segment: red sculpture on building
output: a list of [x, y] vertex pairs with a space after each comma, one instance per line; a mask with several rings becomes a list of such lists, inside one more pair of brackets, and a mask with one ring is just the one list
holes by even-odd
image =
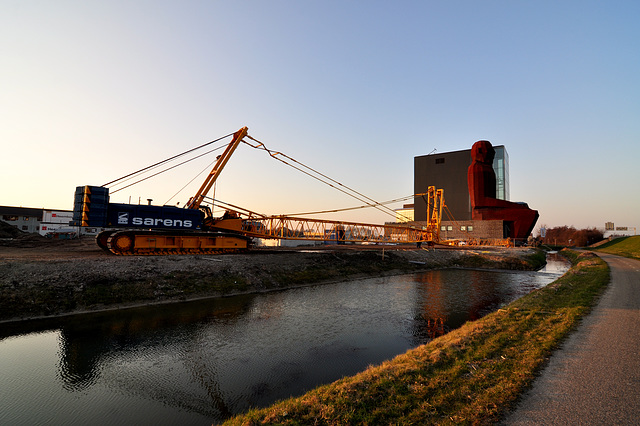
[[526, 240], [531, 233], [539, 216], [537, 211], [530, 209], [526, 203], [518, 203], [502, 200], [496, 198], [496, 177], [492, 166], [495, 154], [495, 150], [489, 141], [481, 140], [473, 144], [471, 151], [472, 163], [468, 169], [468, 184], [471, 203], [473, 220], [503, 220], [504, 238], [508, 237], [518, 240]]

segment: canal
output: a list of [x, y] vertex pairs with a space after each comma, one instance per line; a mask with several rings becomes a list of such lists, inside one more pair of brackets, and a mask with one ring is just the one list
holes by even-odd
[[522, 296], [553, 281], [567, 270], [569, 265], [562, 258], [550, 257], [546, 268], [537, 272], [507, 272], [449, 269], [392, 277], [366, 279], [275, 292], [85, 315], [63, 319], [33, 322], [19, 326], [0, 325], [0, 424], [20, 425], [53, 424], [77, 425], [94, 424], [170, 424], [193, 425], [215, 423], [251, 407], [264, 406], [280, 399], [301, 394], [317, 386], [363, 370], [369, 365], [382, 362], [460, 326], [467, 321], [477, 319]]

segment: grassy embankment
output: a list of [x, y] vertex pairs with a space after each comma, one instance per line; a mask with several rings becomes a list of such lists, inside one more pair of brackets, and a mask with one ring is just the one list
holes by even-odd
[[227, 425], [294, 424], [410, 424], [495, 423], [512, 406], [524, 389], [529, 386], [551, 352], [595, 303], [609, 281], [609, 270], [607, 264], [593, 254], [564, 251], [573, 263], [571, 270], [557, 281], [516, 301], [505, 308], [476, 321], [467, 323], [461, 328], [377, 366], [372, 366], [363, 372], [315, 389], [302, 396], [282, 401], [268, 408], [254, 410], [227, 421]]
[[604, 244], [598, 247], [594, 250], [635, 259], [640, 259], [640, 236], [634, 236], [630, 237], [623, 237]]

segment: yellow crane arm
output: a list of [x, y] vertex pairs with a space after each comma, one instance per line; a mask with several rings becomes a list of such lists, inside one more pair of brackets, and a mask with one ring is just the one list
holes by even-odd
[[[272, 239], [283, 239], [317, 241], [324, 241], [331, 240], [343, 242], [398, 243], [439, 242], [436, 234], [430, 229], [423, 229], [419, 227], [393, 224], [379, 225], [351, 222], [314, 219], [283, 216], [273, 216], [247, 219], [243, 220], [241, 231], [245, 236]], [[225, 226], [221, 223], [217, 223], [215, 227]]]
[[190, 199], [187, 205], [187, 208], [197, 210], [215, 182], [220, 174], [222, 170], [237, 147], [244, 137], [247, 136], [248, 128], [244, 127], [235, 133], [232, 140], [223, 153], [218, 158], [213, 168], [194, 197]]
[[440, 227], [442, 211], [444, 204], [444, 190], [430, 186], [427, 193], [418, 195], [426, 195], [425, 200], [427, 204], [427, 217], [426, 226], [405, 224], [392, 224], [378, 225], [363, 223], [304, 218], [283, 215], [273, 216], [258, 215], [250, 211], [246, 219], [240, 219], [241, 213], [234, 210], [233, 218], [219, 218], [212, 221], [209, 226], [216, 229], [234, 231], [255, 238], [323, 241], [332, 240], [344, 242], [399, 243], [438, 243], [440, 239]]

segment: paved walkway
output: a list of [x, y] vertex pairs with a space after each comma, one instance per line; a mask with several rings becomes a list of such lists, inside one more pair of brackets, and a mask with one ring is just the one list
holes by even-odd
[[608, 263], [611, 269], [611, 283], [597, 306], [578, 328], [552, 356], [547, 367], [535, 381], [531, 390], [526, 393], [517, 408], [504, 420], [506, 425], [640, 425], [640, 261], [599, 253], [600, 257]]

